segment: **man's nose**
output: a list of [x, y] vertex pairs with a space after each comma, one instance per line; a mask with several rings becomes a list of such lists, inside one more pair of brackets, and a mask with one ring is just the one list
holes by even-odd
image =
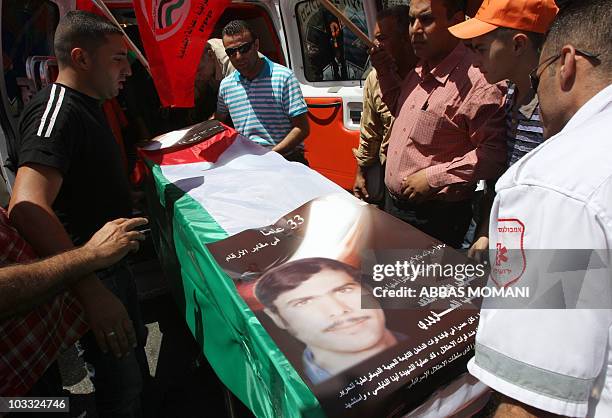
[[126, 77], [128, 77], [132, 75], [131, 65], [128, 61], [125, 66], [122, 72], [122, 74]]
[[330, 295], [322, 301], [321, 308], [329, 317], [336, 317], [341, 316], [348, 313], [352, 311], [349, 305], [342, 300], [334, 296]]
[[424, 29], [419, 19], [415, 19], [413, 23], [412, 24], [412, 28], [411, 28], [413, 33], [422, 33]]

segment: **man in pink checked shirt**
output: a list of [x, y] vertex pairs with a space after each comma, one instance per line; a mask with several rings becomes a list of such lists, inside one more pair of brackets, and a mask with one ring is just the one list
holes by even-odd
[[428, 234], [455, 248], [459, 248], [472, 217], [471, 199], [477, 180], [494, 178], [503, 172], [506, 155], [503, 102], [505, 87], [488, 83], [478, 69], [473, 66], [474, 57], [472, 52], [450, 34], [447, 28], [464, 20], [463, 2], [451, 0], [410, 0], [410, 35], [415, 53], [420, 60], [415, 69], [403, 80], [396, 73], [391, 56], [378, 46], [370, 51], [373, 65], [378, 72], [383, 99], [396, 119], [390, 137], [385, 182], [390, 194], [384, 206], [387, 212], [413, 225]]

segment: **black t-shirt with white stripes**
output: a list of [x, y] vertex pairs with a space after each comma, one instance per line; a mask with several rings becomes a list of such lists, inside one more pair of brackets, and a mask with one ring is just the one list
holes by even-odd
[[120, 151], [105, 117], [100, 101], [63, 85], [55, 83], [38, 92], [27, 104], [20, 119], [17, 143], [11, 146], [10, 161], [15, 168], [30, 162], [56, 168], [64, 176], [62, 185], [53, 207], [77, 245], [86, 242], [97, 229], [111, 219], [131, 216], [131, 198], [128, 178], [122, 163]]

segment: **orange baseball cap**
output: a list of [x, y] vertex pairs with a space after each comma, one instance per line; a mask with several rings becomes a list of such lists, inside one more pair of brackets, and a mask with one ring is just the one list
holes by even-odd
[[554, 19], [558, 11], [557, 7], [554, 0], [484, 0], [475, 17], [459, 24], [450, 27], [449, 30], [455, 37], [462, 39], [471, 39], [485, 34], [499, 27], [503, 27], [539, 33], [544, 33], [548, 30]]

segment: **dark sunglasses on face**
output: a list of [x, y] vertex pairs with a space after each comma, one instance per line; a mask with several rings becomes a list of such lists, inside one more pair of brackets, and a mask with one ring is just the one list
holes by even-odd
[[251, 48], [255, 41], [254, 40], [249, 42], [248, 42], [233, 48], [226, 48], [225, 51], [228, 57], [232, 57], [238, 52], [240, 52], [240, 54], [244, 54], [248, 52]]
[[[537, 92], [539, 85], [541, 73], [550, 65], [563, 55], [560, 53], [547, 58], [539, 64], [531, 71], [529, 75], [531, 86], [534, 92]], [[596, 54], [576, 49], [575, 51], [577, 55], [581, 55], [589, 59], [597, 60], [600, 54]], [[541, 67], [543, 71], [539, 71]]]

